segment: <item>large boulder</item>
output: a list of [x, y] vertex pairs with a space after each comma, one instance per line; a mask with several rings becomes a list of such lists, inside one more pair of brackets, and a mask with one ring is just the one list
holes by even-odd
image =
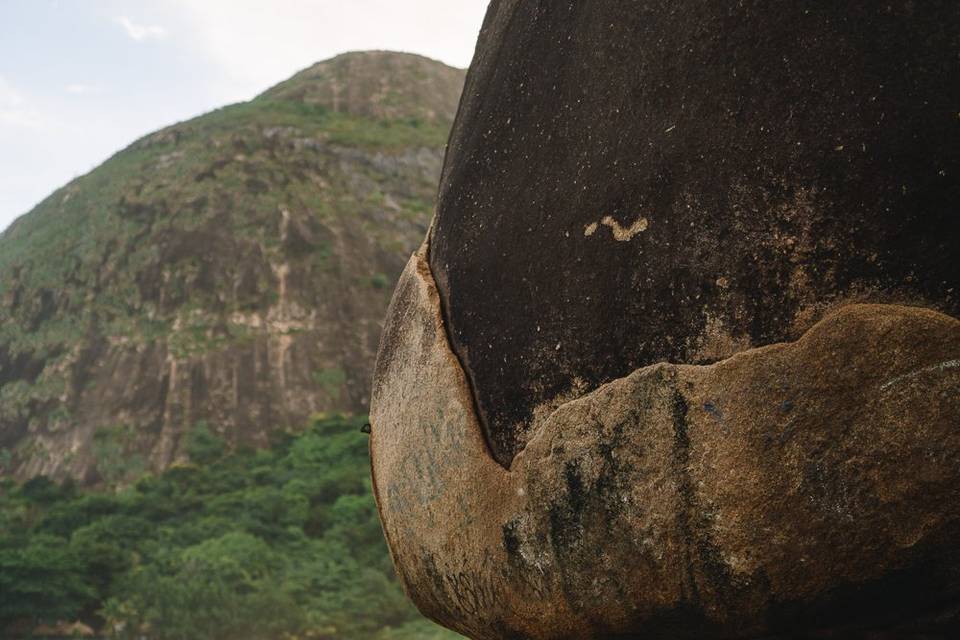
[[373, 382], [371, 451], [375, 488], [388, 543], [408, 594], [429, 617], [474, 638], [954, 637], [960, 627], [960, 306], [960, 181], [960, 5], [953, 3], [642, 2], [541, 3], [530, 0], [495, 0], [490, 6], [449, 145], [432, 233], [404, 273], [389, 311]]
[[960, 2], [799, 2], [788, 0], [703, 3], [690, 0], [561, 2], [502, 0], [492, 2], [448, 146], [429, 258], [443, 300], [452, 347], [464, 363], [495, 458], [505, 466], [521, 450], [536, 407], [580, 386], [590, 388], [656, 361], [707, 363], [747, 347], [796, 338], [829, 308], [857, 300], [909, 303], [960, 314], [960, 60]]

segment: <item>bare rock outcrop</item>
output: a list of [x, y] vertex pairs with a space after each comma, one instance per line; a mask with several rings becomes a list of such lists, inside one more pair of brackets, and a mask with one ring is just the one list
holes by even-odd
[[375, 489], [386, 535], [406, 591], [426, 615], [473, 638], [723, 638], [836, 633], [822, 637], [871, 637], [870, 630], [934, 633], [957, 629], [960, 588], [960, 401], [960, 321], [930, 310], [894, 305], [848, 304], [819, 322], [796, 341], [748, 350], [708, 366], [652, 364], [553, 409], [538, 420], [526, 447], [507, 471], [490, 456], [463, 370], [447, 341], [436, 288], [423, 254], [412, 257], [397, 289], [383, 338], [374, 384], [371, 447]]
[[556, 640], [598, 638], [960, 638], [960, 419], [960, 181], [960, 4], [947, 2], [700, 2], [668, 0], [568, 2], [492, 1], [448, 144], [436, 213], [426, 243], [408, 265], [391, 305], [374, 375], [371, 452], [376, 495], [394, 562], [412, 600], [430, 617], [473, 638]]

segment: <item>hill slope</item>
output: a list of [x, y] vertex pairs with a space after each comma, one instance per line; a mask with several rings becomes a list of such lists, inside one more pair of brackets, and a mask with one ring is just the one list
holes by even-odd
[[325, 411], [365, 412], [369, 375], [392, 283], [427, 229], [447, 135], [463, 83], [463, 72], [418, 56], [381, 52], [346, 54], [311, 67], [249, 102], [230, 106], [144, 137], [90, 173], [61, 188], [0, 235], [0, 465], [23, 478], [40, 473], [92, 482], [165, 468], [182, 456], [182, 436], [200, 422], [233, 442], [265, 444], [269, 430], [302, 423], [311, 413]]

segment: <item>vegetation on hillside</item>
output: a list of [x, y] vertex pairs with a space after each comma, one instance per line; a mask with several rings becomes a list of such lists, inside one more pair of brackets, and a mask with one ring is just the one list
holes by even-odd
[[[228, 106], [146, 136], [54, 193], [0, 235], [0, 471], [25, 479], [39, 473], [94, 484], [105, 480], [96, 449], [120, 444], [125, 457], [139, 456], [144, 468], [156, 471], [181, 458], [181, 426], [207, 419], [231, 443], [262, 444], [270, 427], [300, 423], [315, 411], [360, 412], [368, 404], [368, 381], [392, 282], [427, 231], [447, 134], [462, 84], [463, 71], [417, 56], [384, 52], [345, 54], [309, 68], [249, 102]], [[96, 442], [93, 434], [124, 428], [125, 438]]]
[[[229, 230], [241, 249], [285, 256], [279, 210], [307, 211], [319, 222], [355, 215], [384, 199], [374, 167], [367, 176], [350, 175], [353, 168], [326, 165], [323, 148], [340, 146], [388, 152], [409, 148], [443, 148], [449, 126], [424, 123], [414, 118], [375, 121], [311, 105], [263, 98], [230, 106], [148, 136], [114, 156], [92, 173], [58, 190], [0, 236], [0, 320], [19, 320], [0, 323], [0, 340], [12, 359], [24, 353], [41, 359], [82, 338], [90, 323], [101, 323], [111, 336], [146, 340], [170, 331], [181, 307], [207, 308], [220, 313], [244, 312], [270, 306], [270, 274], [234, 273], [242, 256], [220, 256], [224, 266], [202, 256], [182, 234], [208, 234], [211, 222]], [[329, 263], [330, 247], [322, 244], [299, 251], [306, 275], [323, 280], [338, 266]], [[410, 197], [396, 203], [405, 217], [415, 221], [429, 216], [430, 205], [412, 184]], [[205, 349], [205, 331], [184, 349]], [[356, 193], [357, 180], [374, 187], [368, 194]], [[311, 174], [322, 168], [323, 185]], [[280, 157], [289, 145], [293, 158]], [[391, 248], [385, 228], [383, 242]], [[166, 242], [143, 242], [147, 238]]]
[[191, 461], [111, 493], [86, 492], [70, 482], [59, 484], [40, 476], [19, 485], [8, 479], [0, 483], [0, 633], [28, 632], [39, 624], [80, 619], [112, 637], [161, 640], [278, 640], [288, 638], [403, 640], [418, 638], [441, 640], [460, 637], [424, 621], [405, 599], [392, 572], [371, 493], [367, 457], [367, 437], [360, 432], [363, 418], [318, 417], [301, 433], [276, 432], [270, 449], [233, 451], [203, 423], [196, 426], [185, 443]]

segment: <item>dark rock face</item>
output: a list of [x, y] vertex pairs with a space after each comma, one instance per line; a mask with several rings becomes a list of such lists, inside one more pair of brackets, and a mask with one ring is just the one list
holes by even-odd
[[450, 140], [432, 234], [407, 266], [391, 304], [375, 367], [371, 412], [371, 456], [378, 507], [399, 576], [418, 608], [433, 619], [476, 639], [960, 638], [960, 300], [960, 4], [947, 2], [556, 2], [493, 0]]
[[537, 409], [655, 362], [708, 363], [748, 348], [797, 338], [829, 309], [854, 301], [911, 303], [956, 315], [960, 309], [960, 215], [960, 4], [953, 2], [848, 2], [840, 3], [643, 1], [546, 2], [494, 0], [490, 7], [449, 146], [429, 254], [453, 348], [464, 367], [489, 446], [498, 462], [507, 467], [524, 445]]

